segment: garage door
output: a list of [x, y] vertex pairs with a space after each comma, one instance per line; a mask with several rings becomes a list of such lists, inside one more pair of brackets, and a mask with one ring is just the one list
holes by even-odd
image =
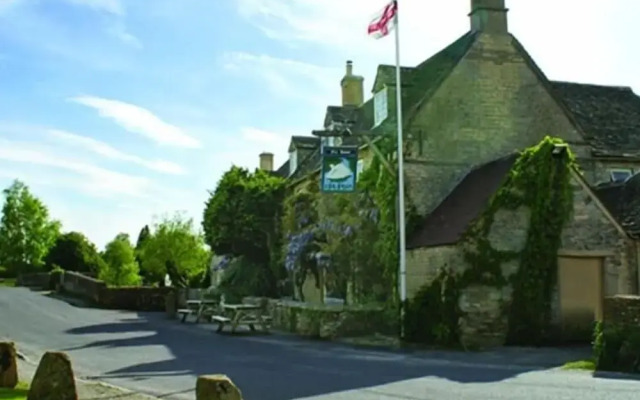
[[558, 266], [560, 298], [560, 308], [562, 327], [567, 339], [572, 340], [590, 340], [594, 321], [601, 319], [602, 315], [603, 292], [604, 288], [603, 279], [603, 258], [597, 257], [560, 257]]

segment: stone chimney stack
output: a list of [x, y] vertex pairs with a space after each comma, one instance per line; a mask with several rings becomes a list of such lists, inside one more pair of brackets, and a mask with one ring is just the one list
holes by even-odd
[[273, 153], [270, 153], [264, 152], [259, 155], [259, 165], [260, 169], [269, 172], [273, 171], [273, 167], [274, 157]]
[[471, 24], [471, 30], [493, 34], [508, 34], [507, 14], [508, 10], [505, 6], [505, 0], [471, 0], [471, 11], [469, 15]]
[[341, 79], [342, 97], [342, 106], [359, 106], [363, 104], [364, 100], [364, 78], [353, 74], [353, 65], [352, 61], [346, 61], [346, 75]]

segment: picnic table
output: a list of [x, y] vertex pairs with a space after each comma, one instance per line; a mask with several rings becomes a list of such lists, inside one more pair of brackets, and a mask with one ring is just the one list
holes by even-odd
[[238, 326], [243, 325], [248, 326], [251, 331], [256, 331], [256, 325], [260, 326], [261, 330], [268, 333], [271, 318], [265, 315], [264, 314], [264, 307], [259, 305], [245, 304], [221, 304], [220, 307], [223, 311], [225, 315], [215, 315], [211, 317], [211, 321], [219, 323], [216, 332], [221, 333], [225, 325], [230, 324], [232, 333], [235, 333]]
[[217, 300], [209, 299], [204, 299], [200, 300], [189, 300], [186, 302], [187, 308], [178, 310], [178, 314], [182, 315], [181, 322], [185, 322], [187, 317], [190, 315], [196, 315], [195, 323], [198, 323], [202, 317], [213, 314], [213, 312], [219, 303]]

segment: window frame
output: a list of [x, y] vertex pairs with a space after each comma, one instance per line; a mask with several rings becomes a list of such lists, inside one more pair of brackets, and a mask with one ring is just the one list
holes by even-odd
[[[628, 179], [633, 176], [634, 172], [632, 168], [612, 168], [608, 171], [609, 173], [610, 181], [616, 183], [620, 183], [624, 182]], [[623, 179], [615, 179], [615, 174], [627, 174], [627, 176]]]

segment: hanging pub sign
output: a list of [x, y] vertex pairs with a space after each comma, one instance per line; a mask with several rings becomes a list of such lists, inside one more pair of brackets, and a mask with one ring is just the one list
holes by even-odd
[[356, 191], [358, 153], [358, 148], [355, 146], [323, 146], [322, 151], [321, 191], [327, 193], [349, 193]]

